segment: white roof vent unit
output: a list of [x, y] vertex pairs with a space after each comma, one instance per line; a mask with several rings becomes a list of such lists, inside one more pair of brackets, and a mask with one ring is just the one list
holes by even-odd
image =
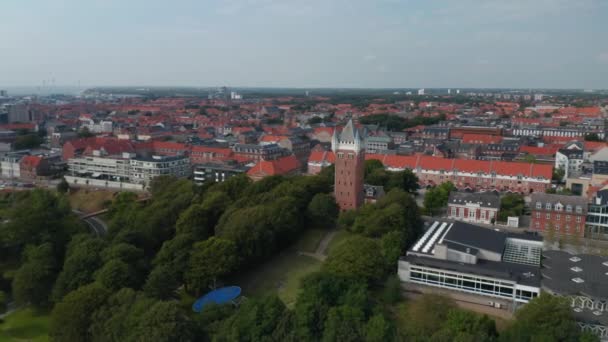
[[581, 258], [574, 256], [575, 257], [571, 257], [569, 260], [573, 262], [578, 262], [582, 260]]
[[606, 261], [602, 263], [604, 266], [608, 266], [608, 261]]
[[584, 282], [584, 280], [580, 278], [576, 277], [578, 278], [573, 278], [572, 281], [576, 283], [580, 283], [579, 284]]
[[570, 268], [571, 270], [578, 273], [578, 272], [582, 272], [583, 270], [582, 268], [578, 267], [575, 266], [575, 267]]

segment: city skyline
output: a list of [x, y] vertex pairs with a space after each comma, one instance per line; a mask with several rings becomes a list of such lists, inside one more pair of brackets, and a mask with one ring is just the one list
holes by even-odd
[[56, 85], [109, 86], [208, 86], [223, 84], [238, 87], [341, 88], [508, 88], [608, 89], [608, 45], [600, 43], [608, 25], [601, 19], [608, 14], [608, 4], [597, 0], [571, 1], [554, 0], [534, 1], [461, 1], [456, 4], [446, 1], [425, 2], [384, 0], [378, 2], [333, 0], [300, 2], [267, 0], [197, 2], [188, 0], [170, 4], [152, 4], [138, 0], [127, 3], [113, 0], [82, 3], [72, 0], [49, 3], [40, 0], [22, 1], [9, 0], [3, 7], [0, 23], [5, 49], [0, 69], [2, 87], [39, 86], [46, 80], [55, 80]]

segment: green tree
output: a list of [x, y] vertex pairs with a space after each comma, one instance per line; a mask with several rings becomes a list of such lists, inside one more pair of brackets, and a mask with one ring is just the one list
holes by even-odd
[[424, 207], [426, 211], [429, 215], [433, 215], [440, 209], [446, 206], [451, 192], [456, 190], [455, 186], [451, 182], [447, 182], [432, 188], [427, 191], [425, 195], [424, 202]]
[[115, 291], [124, 287], [134, 288], [138, 282], [136, 278], [136, 274], [130, 265], [119, 259], [112, 259], [105, 263], [101, 269], [99, 269], [95, 275], [95, 280], [103, 286], [111, 291]]
[[326, 273], [313, 273], [303, 279], [300, 291], [297, 298], [295, 310], [295, 328], [297, 340], [310, 341], [317, 341], [322, 339], [325, 326], [330, 308], [345, 305], [365, 312], [369, 312], [371, 299], [367, 287], [367, 283], [359, 279]]
[[16, 303], [23, 305], [29, 303], [37, 307], [45, 307], [49, 302], [52, 287], [58, 272], [57, 261], [56, 263], [53, 247], [50, 243], [46, 243], [39, 246], [27, 248], [25, 254], [25, 261], [16, 272], [12, 282], [12, 290]]
[[284, 318], [291, 320], [292, 316], [281, 300], [275, 295], [254, 298], [247, 301], [243, 304], [235, 314], [224, 322], [214, 340], [223, 341], [286, 341], [292, 339], [293, 331], [285, 331], [282, 327], [286, 324], [290, 326], [291, 322], [285, 322]]
[[380, 241], [381, 251], [385, 261], [388, 273], [393, 273], [396, 269], [398, 260], [400, 256], [404, 255], [403, 251], [405, 250], [406, 243], [403, 231], [392, 231], [382, 236]]
[[317, 176], [318, 177], [322, 179], [327, 183], [333, 185], [335, 181], [335, 165], [331, 165], [323, 168]]
[[105, 245], [103, 240], [85, 235], [77, 235], [72, 241], [69, 246], [62, 270], [58, 277], [53, 289], [52, 296], [55, 301], [59, 301], [66, 294], [82, 286], [92, 282], [95, 271], [102, 266], [101, 253]]
[[537, 162], [537, 160], [535, 156], [530, 154], [526, 154], [528, 155], [525, 155], [524, 160], [527, 163], [536, 164]]
[[39, 147], [44, 142], [43, 138], [36, 134], [27, 134], [25, 135], [21, 135], [17, 136], [13, 144], [13, 148], [16, 150], [33, 149]]
[[98, 342], [113, 341], [128, 341], [133, 332], [134, 327], [136, 327], [141, 316], [152, 306], [157, 302], [148, 298], [141, 293], [128, 288], [123, 288], [109, 297], [103, 305], [96, 309], [91, 318], [91, 325], [89, 329], [92, 335], [92, 341]]
[[389, 191], [396, 188], [402, 190], [406, 192], [412, 193], [416, 192], [419, 188], [419, 179], [411, 170], [407, 169], [399, 172], [390, 172], [389, 179], [386, 185], [386, 189], [385, 190]]
[[426, 294], [409, 304], [405, 309], [404, 317], [408, 324], [403, 328], [408, 339], [427, 339], [440, 329], [447, 319], [448, 312], [456, 307], [453, 301], [449, 298], [444, 296], [433, 294]]
[[383, 291], [382, 292], [382, 299], [385, 303], [390, 304], [394, 304], [400, 301], [402, 297], [401, 293], [402, 293], [401, 281], [397, 275], [390, 275], [385, 282]]
[[318, 193], [314, 196], [308, 206], [307, 211], [307, 215], [314, 226], [330, 228], [334, 227], [336, 222], [339, 211], [338, 207], [333, 196], [329, 194]]
[[543, 293], [540, 297], [535, 298], [516, 312], [516, 321], [503, 332], [500, 337], [500, 341], [578, 341], [581, 333], [572, 315], [571, 309], [567, 299], [562, 297], [553, 296], [549, 294]]
[[148, 277], [143, 289], [146, 294], [150, 297], [165, 300], [175, 297], [177, 288], [181, 285], [180, 277], [177, 270], [176, 270], [169, 264], [160, 264], [153, 269], [148, 276]]
[[228, 274], [233, 271], [238, 264], [238, 256], [236, 246], [232, 241], [226, 240], [219, 238], [213, 237], [195, 244], [191, 253], [188, 272], [186, 273], [186, 277], [189, 288], [198, 295], [203, 292], [215, 287], [217, 279]]
[[558, 182], [563, 182], [565, 175], [565, 171], [563, 168], [559, 167], [558, 168], [554, 168], [552, 174], [552, 180]]
[[78, 137], [81, 138], [90, 138], [95, 136], [96, 135], [91, 132], [90, 132], [89, 128], [85, 126], [86, 127], [82, 127], [78, 132]]
[[105, 302], [110, 293], [108, 290], [96, 284], [91, 284], [86, 286], [81, 287], [65, 296], [54, 308], [51, 314], [50, 331], [49, 335], [53, 341], [91, 341], [92, 337], [89, 328], [91, 326], [93, 313]]
[[374, 159], [369, 159], [365, 161], [364, 166], [364, 176], [366, 177], [370, 175], [373, 171], [378, 170], [384, 170], [384, 166], [380, 160]]
[[395, 338], [394, 329], [390, 321], [380, 314], [376, 314], [369, 319], [366, 324], [364, 328], [364, 336], [366, 342], [376, 342], [393, 341]]
[[366, 184], [367, 184], [386, 187], [390, 179], [391, 173], [383, 169], [374, 169], [367, 175], [366, 175], [364, 180]]
[[130, 340], [143, 342], [148, 341], [166, 342], [181, 341], [194, 341], [196, 338], [196, 327], [193, 322], [189, 317], [181, 308], [178, 302], [164, 302], [160, 301], [151, 306], [146, 312], [141, 315], [136, 326], [134, 328]]
[[80, 231], [84, 231], [83, 227], [76, 217], [72, 214], [68, 200], [65, 196], [55, 194], [47, 190], [36, 189], [34, 190], [20, 193], [10, 199], [11, 204], [4, 214], [5, 221], [0, 227], [0, 239], [5, 245], [19, 251], [26, 245], [38, 245], [48, 242], [52, 244], [57, 255], [63, 254], [65, 246], [72, 235]]
[[452, 309], [448, 311], [446, 320], [442, 325], [439, 331], [435, 332], [432, 336], [431, 340], [436, 341], [481, 341], [495, 341], [498, 335], [496, 328], [495, 322], [491, 319], [484, 315], [479, 315], [472, 312], [459, 309]]
[[62, 177], [60, 181], [57, 185], [57, 191], [60, 193], [64, 194], [68, 192], [70, 188], [68, 182]]
[[338, 228], [341, 229], [347, 229], [351, 228], [354, 224], [356, 220], [357, 216], [357, 211], [353, 210], [346, 210], [348, 211], [343, 211], [339, 213], [338, 220]]
[[364, 327], [365, 315], [361, 309], [352, 307], [347, 305], [343, 305], [329, 309], [325, 323], [322, 341], [326, 342], [337, 341], [359, 341], [363, 339], [365, 326]]
[[1, 291], [0, 292], [0, 313], [4, 313], [6, 311], [7, 307], [7, 297], [5, 292]]
[[498, 217], [499, 221], [503, 222], [507, 222], [508, 216], [519, 216], [523, 215], [525, 204], [524, 199], [522, 195], [513, 193], [505, 194], [501, 199], [501, 205]]
[[323, 266], [323, 270], [338, 275], [355, 277], [364, 279], [368, 281], [376, 281], [381, 279], [384, 275], [384, 260], [377, 242], [372, 239], [359, 236], [353, 236], [346, 239], [332, 250]]

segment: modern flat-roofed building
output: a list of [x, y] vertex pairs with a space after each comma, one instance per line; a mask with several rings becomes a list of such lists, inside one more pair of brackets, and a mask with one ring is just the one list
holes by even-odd
[[608, 188], [597, 192], [588, 205], [588, 210], [586, 220], [586, 228], [585, 237], [590, 238], [608, 240]]
[[206, 163], [197, 165], [194, 169], [194, 181], [199, 184], [201, 184], [207, 181], [221, 182], [225, 181], [231, 177], [239, 174], [247, 172], [249, 168], [245, 166], [239, 164], [219, 163]]
[[514, 234], [488, 229], [462, 222], [434, 221], [423, 235], [398, 262], [398, 275], [403, 282], [418, 286], [444, 289], [457, 294], [466, 294], [486, 303], [494, 303], [491, 299], [498, 300], [507, 306], [515, 307], [539, 295], [541, 285], [540, 266], [542, 247], [542, 238], [528, 234]]
[[599, 256], [585, 254], [573, 255], [563, 251], [544, 251], [542, 274], [542, 289], [552, 294], [567, 297], [571, 305], [574, 317], [582, 330], [594, 333], [603, 341], [608, 341], [608, 258]]
[[139, 157], [132, 153], [124, 153], [120, 156], [86, 156], [68, 159], [68, 175], [65, 179], [72, 180], [73, 184], [98, 185], [100, 181], [111, 182], [120, 182], [136, 184], [147, 186], [153, 178], [163, 175], [168, 175], [178, 177], [187, 177], [192, 173], [188, 156], [165, 156]]

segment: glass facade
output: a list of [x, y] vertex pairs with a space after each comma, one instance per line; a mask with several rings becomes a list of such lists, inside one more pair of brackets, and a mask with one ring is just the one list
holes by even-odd
[[410, 265], [410, 282], [432, 286], [445, 288], [482, 295], [512, 300], [519, 302], [526, 303], [539, 294], [540, 290], [532, 291], [517, 289], [515, 283], [502, 280], [465, 274], [415, 265]]
[[600, 205], [590, 204], [588, 210], [587, 214], [586, 221], [587, 230], [585, 235], [591, 238], [608, 240], [608, 205]]

